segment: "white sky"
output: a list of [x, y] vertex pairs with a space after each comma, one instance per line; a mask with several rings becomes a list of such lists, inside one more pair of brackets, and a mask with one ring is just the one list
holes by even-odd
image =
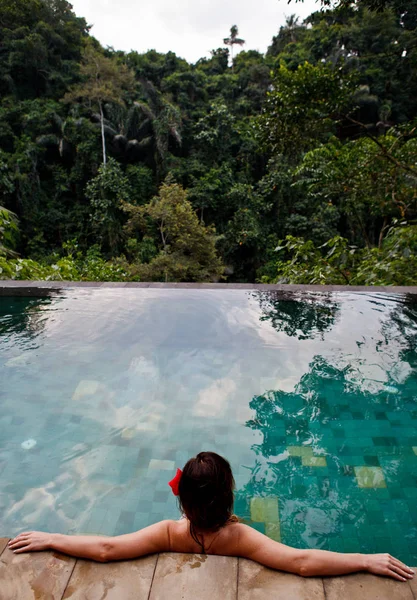
[[303, 19], [321, 6], [314, 0], [304, 0], [304, 3], [297, 3], [293, 0], [289, 6], [286, 0], [144, 0], [140, 1], [128, 0], [70, 0], [77, 15], [85, 17], [88, 23], [93, 26], [91, 33], [105, 46], [112, 46], [117, 50], [144, 52], [151, 48], [161, 52], [173, 51], [179, 56], [193, 63], [203, 56], [209, 56], [210, 50], [223, 46], [223, 39], [229, 35], [230, 27], [235, 24], [239, 27], [239, 36], [247, 41], [244, 50], [254, 49], [265, 52], [271, 40], [285, 21], [285, 17], [295, 13]]

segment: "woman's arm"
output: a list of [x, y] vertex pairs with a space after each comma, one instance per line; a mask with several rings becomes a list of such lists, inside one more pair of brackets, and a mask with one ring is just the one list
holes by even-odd
[[236, 555], [248, 558], [271, 568], [289, 572], [304, 576], [314, 576], [341, 575], [359, 571], [366, 571], [376, 574], [389, 576], [400, 581], [406, 581], [414, 576], [413, 571], [403, 563], [387, 554], [346, 554], [317, 550], [302, 550], [290, 547], [272, 540], [250, 527], [240, 524], [235, 548]]
[[51, 549], [73, 556], [103, 562], [134, 558], [158, 552], [171, 550], [170, 534], [172, 521], [163, 521], [133, 533], [114, 537], [88, 536], [72, 536], [39, 532], [26, 532], [19, 535], [14, 539], [10, 541], [8, 546], [14, 553], [30, 552]]

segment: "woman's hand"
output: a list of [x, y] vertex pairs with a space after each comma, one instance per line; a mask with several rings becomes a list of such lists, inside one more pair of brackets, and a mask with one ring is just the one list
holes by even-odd
[[371, 573], [379, 575], [385, 575], [401, 581], [406, 581], [414, 577], [414, 571], [397, 559], [388, 554], [373, 554], [371, 555], [365, 555], [366, 570]]
[[15, 553], [19, 553], [46, 550], [51, 547], [52, 539], [52, 534], [41, 532], [34, 531], [30, 532], [25, 532], [20, 534], [8, 543], [8, 548]]

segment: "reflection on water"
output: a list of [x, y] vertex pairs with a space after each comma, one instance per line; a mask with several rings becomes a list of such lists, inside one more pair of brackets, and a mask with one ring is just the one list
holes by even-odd
[[269, 292], [257, 292], [253, 295], [258, 299], [262, 312], [261, 321], [269, 321], [276, 331], [282, 332], [291, 337], [295, 336], [300, 340], [318, 337], [323, 338], [324, 333], [334, 325], [340, 310], [340, 304], [334, 300], [332, 294], [307, 292], [303, 293], [288, 293], [268, 291]]
[[288, 544], [348, 551], [390, 551], [410, 562], [416, 561], [417, 517], [417, 313], [414, 298], [376, 294], [284, 295], [236, 290], [111, 289], [107, 290], [66, 290], [58, 299], [0, 299], [0, 533], [12, 535], [28, 527], [62, 532], [123, 533], [165, 518], [177, 518], [178, 510], [167, 485], [176, 467], [201, 450], [210, 449], [225, 455], [232, 464], [237, 484], [236, 512], [252, 526]]
[[14, 297], [0, 297], [0, 336], [3, 346], [13, 337], [13, 343], [18, 343], [22, 340], [26, 342], [31, 339], [34, 340], [42, 331], [43, 325], [48, 317], [44, 315], [43, 310], [51, 305], [52, 299], [49, 297], [44, 298]]
[[[251, 446], [257, 457], [250, 481], [238, 494], [238, 500], [247, 520], [251, 522], [250, 505], [246, 499], [256, 496], [275, 496], [279, 498], [281, 528], [283, 541], [293, 545], [325, 548], [376, 551], [390, 538], [389, 545], [396, 545], [399, 552], [410, 552], [417, 542], [416, 503], [417, 462], [413, 447], [417, 433], [410, 423], [417, 418], [417, 382], [415, 373], [406, 379], [394, 394], [386, 385], [377, 393], [369, 393], [361, 388], [361, 378], [354, 378], [347, 368], [340, 369], [331, 365], [322, 356], [316, 356], [292, 394], [273, 390], [253, 398], [249, 406], [256, 412], [246, 425], [262, 432], [262, 442]], [[399, 523], [408, 525], [405, 544], [399, 539], [390, 539]], [[360, 487], [360, 476], [371, 475], [366, 488]]]

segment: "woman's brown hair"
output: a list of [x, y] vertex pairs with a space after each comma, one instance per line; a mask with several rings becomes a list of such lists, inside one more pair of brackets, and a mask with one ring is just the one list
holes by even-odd
[[184, 467], [179, 484], [179, 497], [180, 507], [190, 523], [191, 534], [197, 543], [201, 544], [196, 535], [196, 531], [201, 532], [214, 532], [235, 519], [233, 515], [234, 492], [235, 484], [231, 468], [228, 461], [214, 452], [201, 452], [196, 457], [189, 460]]

